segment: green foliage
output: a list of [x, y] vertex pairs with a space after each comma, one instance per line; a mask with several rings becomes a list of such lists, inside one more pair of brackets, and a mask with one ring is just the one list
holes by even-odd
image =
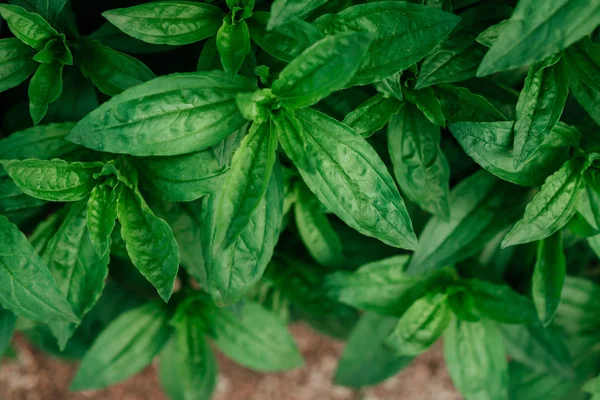
[[402, 370], [443, 336], [447, 371], [465, 399], [560, 400], [599, 394], [600, 281], [597, 268], [600, 246], [600, 91], [600, 0], [562, 0], [342, 1], [300, 0], [129, 1], [126, 8], [116, 0], [91, 5], [81, 0], [11, 0], [0, 6], [0, 93], [0, 357], [8, 351], [15, 330], [53, 356], [82, 360], [72, 390], [101, 389], [133, 376], [159, 357], [159, 378], [168, 397], [177, 400], [211, 399], [219, 376], [214, 349], [255, 372], [276, 372], [302, 368], [305, 362], [286, 325], [303, 320], [322, 333], [347, 341], [334, 378], [337, 384], [357, 388], [378, 384]]
[[503, 399], [508, 398], [508, 365], [500, 332], [496, 326], [488, 321], [472, 322], [455, 320], [449, 327], [444, 336], [444, 356], [448, 370], [454, 384], [467, 399], [472, 398]]

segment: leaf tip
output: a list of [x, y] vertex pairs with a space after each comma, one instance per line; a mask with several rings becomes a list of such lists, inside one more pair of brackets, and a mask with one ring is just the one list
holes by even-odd
[[410, 232], [410, 235], [407, 236], [405, 241], [398, 246], [396, 246], [410, 251], [418, 251], [420, 248], [418, 240], [414, 232]]
[[419, 90], [428, 86], [431, 86], [427, 83], [426, 79], [422, 79], [419, 77], [418, 77], [414, 87], [415, 90]]
[[519, 170], [518, 169], [521, 165], [522, 164], [521, 157], [519, 156], [515, 153], [513, 157], [513, 167], [515, 170]]
[[80, 367], [72, 381], [70, 387], [69, 385], [69, 390], [74, 392], [88, 389], [92, 389], [85, 383], [89, 381], [83, 372], [82, 374], [83, 369]]
[[554, 318], [553, 317], [551, 318], [545, 318], [545, 319], [541, 321], [544, 328], [548, 328], [552, 323]]
[[268, 22], [266, 27], [266, 31], [269, 32], [279, 25], [275, 18], [271, 17]]
[[304, 359], [300, 353], [298, 351], [297, 356], [297, 358], [293, 367], [291, 368], [293, 369], [297, 369], [304, 368], [306, 364], [305, 360]]
[[511, 239], [508, 235], [502, 240], [501, 245], [501, 249], [505, 249], [505, 248], [513, 246], [516, 243], [513, 243]]
[[81, 141], [77, 129], [76, 131], [77, 126], [76, 126], [63, 138], [67, 141], [77, 144], [81, 144]]
[[64, 352], [68, 343], [68, 339], [59, 339], [57, 340], [59, 349], [62, 352]]
[[116, 10], [107, 10], [101, 13], [101, 15], [106, 19], [110, 21], [110, 17], [118, 15], [114, 12]]
[[490, 67], [488, 62], [486, 62], [486, 58], [485, 57], [476, 72], [476, 77], [480, 78], [485, 77], [493, 73], [494, 71]]
[[170, 290], [157, 290], [158, 293], [161, 298], [164, 302], [168, 304], [173, 292], [173, 289], [168, 289]]
[[109, 250], [108, 246], [98, 245], [95, 246], [96, 255], [97, 255], [99, 259], [104, 259], [104, 257], [108, 254], [108, 250]]
[[71, 311], [67, 316], [67, 321], [73, 323], [78, 324], [78, 326], [81, 322], [81, 319], [74, 314], [75, 313]]

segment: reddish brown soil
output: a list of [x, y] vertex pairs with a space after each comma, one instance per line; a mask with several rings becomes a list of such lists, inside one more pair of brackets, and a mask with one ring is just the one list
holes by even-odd
[[[398, 375], [375, 387], [360, 391], [356, 391], [333, 385], [331, 380], [344, 344], [319, 335], [304, 325], [296, 325], [291, 329], [306, 360], [306, 367], [300, 370], [277, 374], [259, 374], [240, 367], [219, 354], [219, 382], [214, 400], [460, 400], [461, 398], [453, 388], [444, 366], [439, 344], [415, 360], [413, 364]], [[153, 366], [125, 382], [105, 390], [74, 393], [69, 393], [67, 388], [78, 366], [51, 358], [34, 349], [23, 338], [17, 338], [18, 359], [5, 363], [0, 371], [0, 400], [167, 400], [161, 391]]]

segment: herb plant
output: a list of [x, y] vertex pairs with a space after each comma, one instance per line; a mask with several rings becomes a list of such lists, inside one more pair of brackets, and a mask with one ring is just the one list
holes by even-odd
[[600, 0], [425, 0], [403, 1], [301, 0], [153, 1], [11, 0], [0, 5], [0, 307], [0, 356], [6, 351], [15, 329], [48, 353], [82, 361], [71, 390], [104, 388], [134, 375], [159, 357], [160, 380], [170, 399], [210, 399], [217, 379], [215, 347], [238, 363], [257, 371], [274, 372], [302, 367], [303, 360], [286, 324], [300, 320], [347, 343], [335, 376], [336, 384], [358, 388], [378, 383], [397, 373], [443, 336], [445, 362], [455, 386], [466, 399], [546, 400], [600, 398], [600, 288], [597, 265], [600, 254]]

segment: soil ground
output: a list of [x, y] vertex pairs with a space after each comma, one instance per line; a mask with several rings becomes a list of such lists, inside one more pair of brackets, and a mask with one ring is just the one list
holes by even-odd
[[[414, 363], [396, 376], [377, 386], [359, 391], [333, 385], [331, 380], [344, 344], [318, 334], [305, 325], [299, 324], [292, 327], [292, 331], [306, 360], [306, 367], [300, 370], [276, 374], [259, 374], [240, 367], [219, 354], [219, 380], [214, 400], [460, 400], [461, 398], [453, 388], [444, 365], [439, 343], [426, 353], [417, 358]], [[105, 390], [74, 393], [67, 392], [69, 384], [78, 366], [49, 357], [30, 346], [22, 337], [16, 337], [15, 342], [19, 355], [16, 360], [5, 363], [0, 370], [0, 400], [167, 400], [156, 377], [154, 365], [129, 380]]]

